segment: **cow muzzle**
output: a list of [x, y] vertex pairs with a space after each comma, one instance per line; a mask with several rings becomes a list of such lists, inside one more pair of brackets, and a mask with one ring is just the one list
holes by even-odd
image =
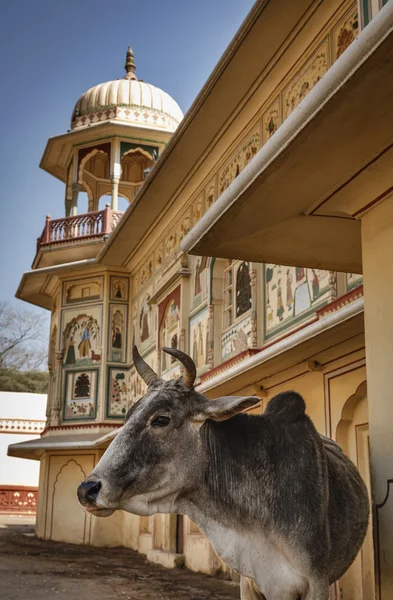
[[101, 487], [101, 482], [89, 480], [86, 480], [80, 484], [77, 490], [77, 494], [79, 502], [86, 508], [91, 507], [95, 507], [97, 498]]
[[94, 516], [105, 517], [112, 515], [115, 509], [111, 509], [102, 507], [97, 499], [102, 486], [101, 481], [86, 480], [80, 484], [77, 490], [78, 499], [80, 503], [89, 514], [93, 514]]

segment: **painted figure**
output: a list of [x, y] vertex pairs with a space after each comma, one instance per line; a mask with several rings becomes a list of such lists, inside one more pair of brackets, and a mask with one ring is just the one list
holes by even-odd
[[280, 321], [284, 320], [283, 319], [284, 308], [282, 296], [281, 279], [278, 280], [277, 289], [277, 309], [276, 314]]
[[65, 363], [66, 365], [71, 366], [75, 365], [76, 360], [75, 353], [75, 345], [74, 338], [75, 337], [71, 336], [69, 342]]
[[119, 349], [123, 348], [122, 347], [122, 335], [119, 328], [115, 327], [113, 331], [112, 340], [112, 348]]
[[195, 281], [194, 292], [194, 296], [196, 296], [200, 294], [202, 290], [201, 289], [201, 260], [198, 258], [196, 266]]
[[91, 344], [90, 339], [90, 332], [88, 327], [86, 326], [83, 331], [81, 335], [81, 340], [78, 346], [79, 352], [81, 358], [85, 358], [90, 357]]
[[319, 283], [318, 275], [315, 269], [312, 269], [313, 276], [312, 280], [312, 284], [313, 300], [314, 300], [318, 297], [320, 288]]
[[288, 269], [286, 275], [286, 302], [289, 313], [290, 312], [292, 308], [293, 302], [292, 281], [292, 277], [290, 269]]
[[250, 309], [252, 305], [251, 298], [251, 281], [250, 277], [249, 264], [243, 261], [239, 267], [236, 274], [236, 317], [239, 317]]

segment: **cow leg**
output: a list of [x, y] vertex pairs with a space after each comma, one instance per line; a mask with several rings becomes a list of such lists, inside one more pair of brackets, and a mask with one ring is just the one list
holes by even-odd
[[240, 596], [241, 600], [266, 600], [266, 598], [260, 591], [252, 579], [247, 577], [241, 576], [240, 581]]

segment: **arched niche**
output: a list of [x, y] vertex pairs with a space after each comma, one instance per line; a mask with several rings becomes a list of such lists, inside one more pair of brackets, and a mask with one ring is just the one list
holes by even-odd
[[128, 183], [139, 184], [143, 182], [145, 178], [144, 171], [152, 166], [153, 162], [152, 156], [148, 152], [141, 148], [135, 148], [124, 153], [121, 160], [121, 176], [120, 183]]
[[84, 174], [85, 171], [95, 178], [109, 180], [110, 178], [110, 158], [108, 153], [103, 150], [96, 148], [94, 148], [87, 154], [81, 160], [78, 171], [78, 183], [83, 184]]
[[54, 540], [73, 543], [87, 543], [86, 534], [87, 517], [83, 507], [79, 504], [75, 490], [76, 490], [80, 482], [84, 480], [87, 474], [79, 462], [72, 458], [62, 465], [56, 476], [53, 486], [52, 494], [50, 538]]
[[[368, 405], [367, 392], [367, 382], [363, 381], [346, 401], [343, 406], [340, 419], [336, 431], [336, 440], [346, 454], [357, 467], [366, 485], [371, 503], [371, 487], [369, 445]], [[340, 596], [346, 600], [367, 600], [374, 597], [374, 556], [371, 521], [366, 536], [360, 552], [352, 565], [339, 582]]]

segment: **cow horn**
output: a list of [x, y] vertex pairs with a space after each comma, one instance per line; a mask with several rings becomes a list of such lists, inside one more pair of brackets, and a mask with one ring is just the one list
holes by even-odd
[[171, 355], [180, 361], [184, 367], [185, 370], [183, 378], [183, 381], [186, 386], [192, 388], [194, 384], [196, 377], [197, 373], [196, 366], [193, 360], [190, 356], [183, 352], [177, 349], [164, 347], [163, 346], [162, 350], [167, 353]]
[[155, 372], [144, 360], [140, 355], [136, 345], [134, 345], [132, 355], [133, 353], [133, 359], [136, 370], [148, 387], [155, 381], [159, 379], [158, 375]]

